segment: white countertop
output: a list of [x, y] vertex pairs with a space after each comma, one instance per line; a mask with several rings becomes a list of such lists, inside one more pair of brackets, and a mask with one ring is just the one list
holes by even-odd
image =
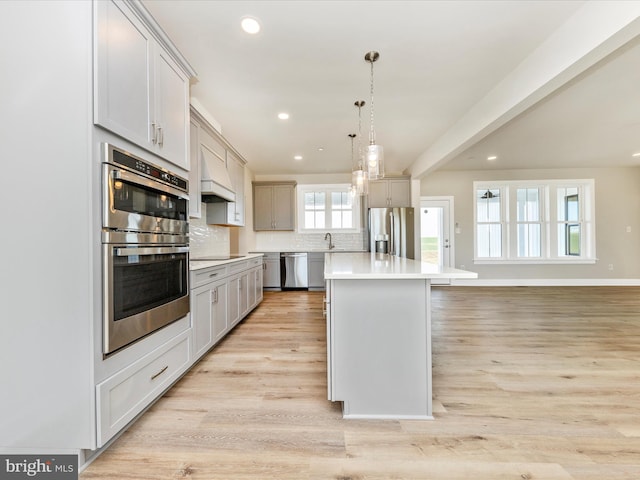
[[330, 250], [328, 249], [311, 249], [289, 248], [284, 248], [280, 249], [263, 249], [253, 251], [256, 253], [280, 253], [284, 252], [291, 253], [354, 253], [361, 253], [366, 252], [365, 250], [336, 248]]
[[324, 275], [326, 280], [335, 279], [436, 279], [440, 278], [453, 279], [470, 279], [477, 278], [477, 273], [453, 268], [444, 268], [423, 262], [395, 256], [367, 252], [343, 254], [337, 252], [325, 255], [325, 266]]
[[[264, 256], [260, 253], [251, 253], [247, 254], [240, 254], [244, 256], [241, 257], [222, 260], [198, 260], [195, 258], [191, 258], [189, 263], [189, 267], [190, 271], [213, 267], [227, 264], [232, 263], [245, 261], [249, 259]], [[238, 255], [237, 253], [232, 255]]]

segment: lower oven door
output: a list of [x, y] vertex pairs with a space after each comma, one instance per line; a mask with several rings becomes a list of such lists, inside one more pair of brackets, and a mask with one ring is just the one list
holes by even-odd
[[189, 313], [189, 296], [188, 279], [189, 273], [188, 246], [152, 246], [103, 244], [104, 263], [104, 354], [107, 355], [183, 317]]

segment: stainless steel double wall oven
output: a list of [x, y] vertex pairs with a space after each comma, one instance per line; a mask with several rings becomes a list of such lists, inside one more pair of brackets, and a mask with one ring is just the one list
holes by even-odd
[[189, 311], [188, 181], [106, 142], [103, 147], [102, 181], [103, 185], [102, 242], [103, 255], [104, 355], [108, 355], [185, 316]]

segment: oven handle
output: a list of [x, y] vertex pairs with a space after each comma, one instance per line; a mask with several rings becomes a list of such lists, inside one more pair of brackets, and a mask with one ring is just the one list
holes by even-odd
[[148, 187], [160, 191], [171, 194], [177, 197], [185, 199], [189, 198], [188, 194], [180, 190], [153, 180], [147, 180], [140, 176], [129, 172], [125, 170], [112, 167], [113, 169], [111, 173], [112, 178], [118, 180], [122, 180], [139, 185]]
[[115, 255], [118, 256], [145, 255], [162, 254], [185, 253], [189, 252], [189, 246], [177, 247], [170, 246], [166, 247], [138, 247], [130, 248], [126, 247], [122, 248], [115, 248]]

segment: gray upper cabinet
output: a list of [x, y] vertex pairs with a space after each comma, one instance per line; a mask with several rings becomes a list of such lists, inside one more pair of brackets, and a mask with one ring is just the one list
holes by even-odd
[[295, 190], [296, 182], [253, 182], [254, 231], [291, 231], [295, 229]]
[[369, 207], [373, 208], [382, 207], [411, 207], [410, 179], [406, 178], [387, 178], [382, 180], [372, 181], [369, 184], [369, 193], [368, 197]]
[[196, 74], [173, 46], [163, 42], [153, 33], [154, 19], [139, 12], [134, 13], [126, 3], [118, 1], [96, 2], [97, 12], [96, 58], [94, 77], [94, 123], [103, 127], [147, 150], [186, 170], [189, 168], [189, 78]]

